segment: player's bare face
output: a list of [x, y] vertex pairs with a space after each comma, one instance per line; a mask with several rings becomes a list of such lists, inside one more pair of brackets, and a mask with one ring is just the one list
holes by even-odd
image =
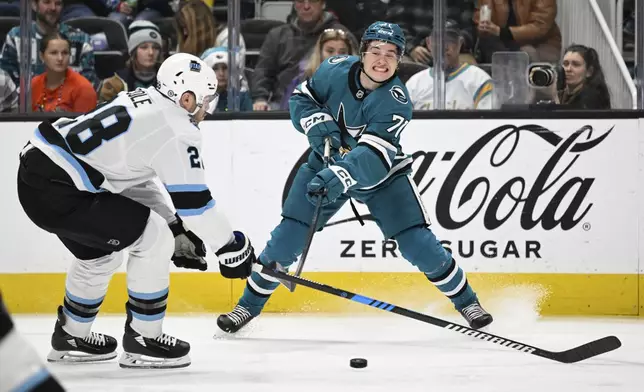
[[58, 73], [62, 73], [66, 72], [70, 59], [70, 50], [68, 41], [61, 39], [52, 39], [47, 45], [47, 47], [41, 55], [43, 62], [45, 65], [48, 72]]
[[378, 82], [383, 82], [392, 77], [394, 74], [398, 66], [399, 59], [397, 47], [390, 43], [374, 42], [369, 44], [363, 56], [363, 69], [372, 80]]

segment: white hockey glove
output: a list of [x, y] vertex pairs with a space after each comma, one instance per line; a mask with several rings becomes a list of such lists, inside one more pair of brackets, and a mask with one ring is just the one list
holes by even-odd
[[203, 271], [207, 270], [207, 263], [204, 258], [206, 255], [206, 248], [204, 242], [195, 234], [192, 231], [186, 230], [182, 220], [176, 215], [177, 220], [169, 225], [175, 239], [175, 244], [173, 256], [171, 258], [174, 263], [177, 267], [191, 269], [197, 269]]
[[219, 249], [216, 253], [219, 259], [220, 267], [220, 271], [223, 276], [230, 279], [240, 278], [245, 279], [252, 273], [252, 265], [257, 261], [250, 241], [242, 232], [234, 231], [235, 240]]

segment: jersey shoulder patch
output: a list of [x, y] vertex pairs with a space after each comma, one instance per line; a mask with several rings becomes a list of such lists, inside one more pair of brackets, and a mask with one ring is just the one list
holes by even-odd
[[331, 64], [337, 64], [347, 60], [351, 56], [347, 55], [337, 55], [330, 57], [327, 61]]
[[350, 69], [353, 64], [360, 59], [356, 56], [346, 55], [339, 55], [331, 57], [323, 62], [318, 69], [322, 71], [323, 73], [333, 71], [340, 69], [346, 70]]
[[399, 85], [393, 85], [390, 89], [389, 91], [394, 99], [402, 104], [406, 104], [409, 103], [408, 94], [406, 94], [405, 90]]
[[372, 119], [378, 118], [382, 115], [388, 116], [392, 113], [396, 113], [406, 118], [411, 118], [413, 109], [410, 99], [410, 95], [405, 85], [397, 77], [389, 83], [380, 87], [368, 95], [365, 110], [368, 114], [368, 117]]

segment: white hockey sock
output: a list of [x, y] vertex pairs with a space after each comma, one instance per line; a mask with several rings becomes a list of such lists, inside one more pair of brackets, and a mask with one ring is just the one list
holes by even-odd
[[131, 327], [142, 336], [149, 338], [155, 338], [162, 334], [162, 325], [165, 314], [168, 295], [170, 258], [172, 254], [174, 239], [165, 220], [155, 213], [151, 212], [149, 221], [142, 235], [130, 248], [130, 255], [127, 266], [127, 276], [129, 300], [128, 307], [132, 314], [132, 320]]
[[66, 277], [66, 291], [63, 310], [66, 316], [66, 323], [62, 328], [68, 333], [74, 336], [83, 338], [89, 335], [91, 327], [105, 296], [111, 277], [122, 263], [123, 259], [123, 252], [117, 252], [100, 258], [89, 260], [74, 259]]

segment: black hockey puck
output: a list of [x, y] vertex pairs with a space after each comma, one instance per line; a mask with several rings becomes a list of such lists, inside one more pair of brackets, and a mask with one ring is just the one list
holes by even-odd
[[350, 366], [353, 368], [363, 368], [367, 367], [367, 360], [363, 358], [352, 358], [350, 361]]

